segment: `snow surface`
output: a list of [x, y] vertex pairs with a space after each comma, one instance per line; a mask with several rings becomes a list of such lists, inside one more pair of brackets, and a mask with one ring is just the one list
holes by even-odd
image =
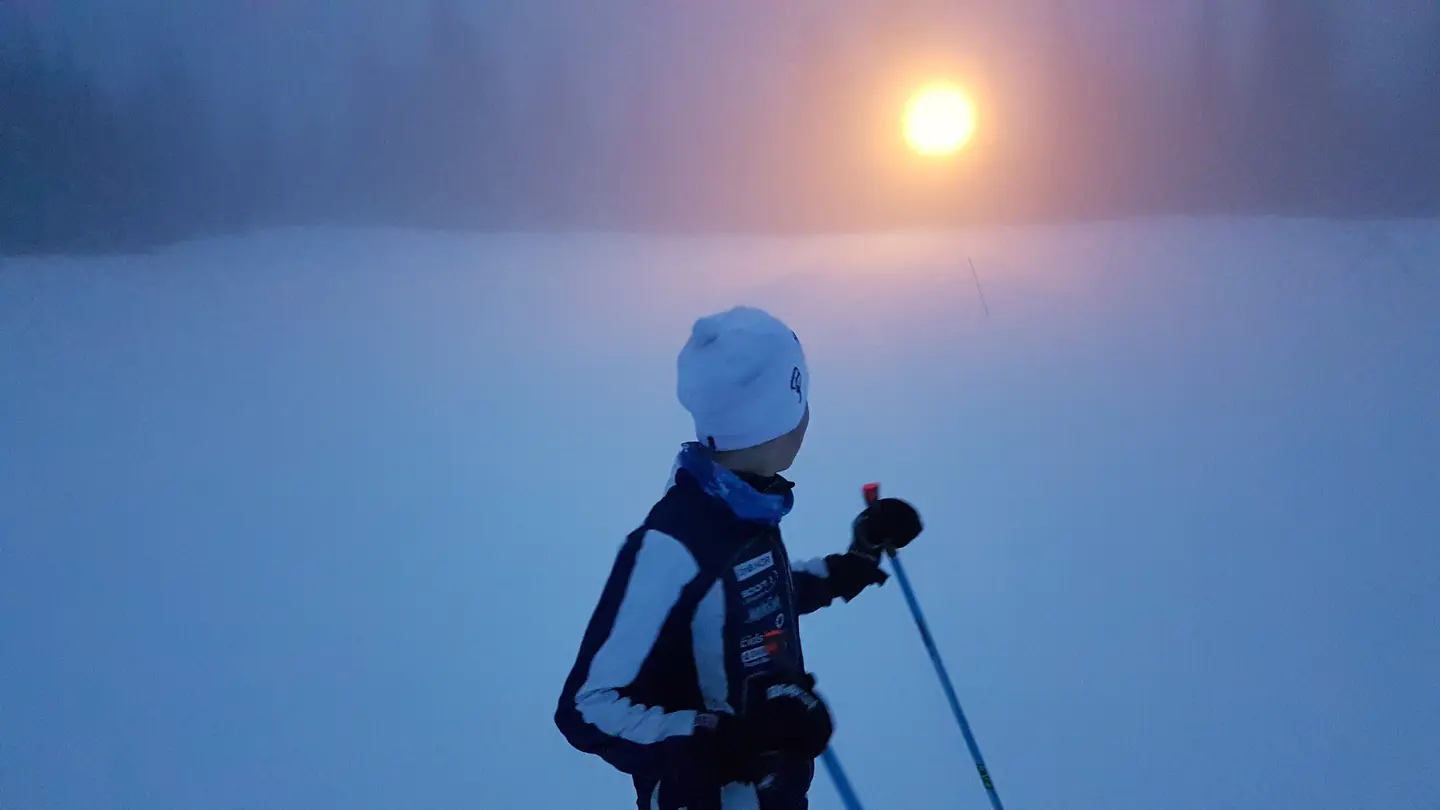
[[[928, 530], [904, 558], [1003, 798], [1010, 809], [1433, 808], [1440, 800], [1440, 246], [1440, 223], [1173, 221], [792, 239], [440, 234], [303, 230], [184, 245], [150, 257], [6, 261], [0, 272], [0, 797], [4, 810], [235, 810], [628, 807], [630, 785], [601, 762], [568, 749], [550, 721], [555, 699], [616, 546], [657, 497], [688, 424], [674, 397], [673, 360], [694, 317], [741, 302], [768, 307], [798, 329], [812, 361], [814, 412], [786, 534], [797, 557], [841, 548], [866, 480], [919, 505]], [[895, 584], [805, 621], [810, 660], [839, 720], [835, 746], [868, 808], [983, 807], [985, 799]], [[822, 771], [813, 794], [816, 809], [839, 806]], [[973, 256], [991, 313], [986, 317], [965, 257]]]

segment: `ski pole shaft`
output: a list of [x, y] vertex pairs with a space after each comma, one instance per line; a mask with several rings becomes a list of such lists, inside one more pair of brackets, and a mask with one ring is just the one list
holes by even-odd
[[892, 553], [891, 562], [925, 645], [935, 667], [951, 709], [959, 726], [991, 804], [993, 810], [1004, 810], [999, 797], [949, 677], [944, 666], [904, 570], [897, 555]]
[[827, 747], [822, 754], [823, 761], [829, 773], [837, 791], [846, 810], [863, 810], [862, 806], [841, 765], [838, 757], [831, 748]]
[[[895, 574], [929, 655], [934, 666], [951, 709], [959, 726], [993, 810], [1003, 810], [1002, 804], [944, 665], [934, 640], [897, 552], [889, 548], [888, 553]], [[867, 503], [874, 503], [879, 497], [878, 483], [865, 485], [864, 492]]]

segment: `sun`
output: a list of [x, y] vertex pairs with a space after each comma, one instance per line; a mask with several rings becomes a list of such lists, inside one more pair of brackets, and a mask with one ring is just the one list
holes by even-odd
[[974, 105], [960, 88], [948, 84], [937, 84], [922, 89], [912, 96], [906, 106], [903, 118], [904, 137], [914, 151], [925, 156], [945, 156], [959, 151], [971, 140], [976, 128], [976, 114]]

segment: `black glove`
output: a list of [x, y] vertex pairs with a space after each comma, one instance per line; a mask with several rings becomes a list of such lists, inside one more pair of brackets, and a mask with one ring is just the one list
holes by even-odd
[[917, 511], [905, 501], [894, 498], [885, 498], [873, 503], [860, 513], [852, 524], [852, 542], [847, 553], [826, 556], [829, 578], [833, 592], [849, 602], [869, 585], [883, 585], [889, 578], [880, 568], [880, 559], [889, 550], [897, 550], [906, 546], [918, 536], [923, 528]]
[[885, 552], [903, 549], [922, 532], [923, 526], [917, 511], [908, 503], [898, 498], [884, 498], [874, 502], [858, 515], [852, 525], [852, 541], [849, 552], [877, 562]]
[[833, 721], [827, 706], [814, 691], [814, 678], [807, 673], [795, 677], [755, 677], [747, 685], [746, 708], [744, 718], [751, 741], [758, 753], [776, 752], [812, 760], [820, 756], [826, 748], [833, 733]]
[[693, 734], [696, 755], [702, 770], [714, 784], [722, 785], [734, 782], [757, 783], [764, 775], [763, 754], [778, 753], [811, 759], [818, 757], [827, 747], [833, 731], [833, 721], [826, 705], [813, 691], [814, 679], [808, 675], [792, 678], [779, 675], [760, 675], [748, 681], [745, 711], [739, 715], [721, 712], [697, 714]]

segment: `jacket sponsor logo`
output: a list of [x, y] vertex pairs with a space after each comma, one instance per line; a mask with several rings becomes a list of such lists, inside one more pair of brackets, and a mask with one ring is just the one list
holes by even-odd
[[743, 602], [748, 603], [773, 591], [778, 584], [778, 576], [772, 573], [764, 580], [752, 586], [746, 588], [741, 591], [741, 597]]
[[756, 633], [742, 636], [740, 643], [742, 648], [748, 648], [763, 644], [765, 639], [763, 634]]
[[734, 571], [737, 581], [742, 581], [754, 576], [774, 566], [773, 552], [767, 552], [761, 555], [734, 566]]
[[758, 646], [744, 651], [741, 655], [742, 664], [746, 667], [751, 667], [756, 666], [769, 660], [769, 652], [764, 646]]
[[818, 701], [806, 691], [793, 684], [778, 684], [767, 687], [766, 694], [767, 699], [789, 698], [799, 700], [807, 710], [812, 710], [818, 707]]
[[747, 621], [753, 622], [766, 617], [780, 610], [781, 604], [778, 596], [772, 596], [772, 597], [750, 608], [747, 614]]

